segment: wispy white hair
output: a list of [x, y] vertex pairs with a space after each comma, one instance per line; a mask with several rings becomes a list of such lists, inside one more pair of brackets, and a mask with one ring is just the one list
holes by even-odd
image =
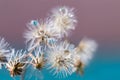
[[75, 28], [75, 24], [77, 21], [74, 14], [73, 10], [75, 10], [73, 8], [69, 8], [69, 7], [64, 6], [62, 7], [56, 8], [52, 10], [51, 23], [53, 26], [61, 35], [62, 36], [66, 35], [67, 36], [68, 35], [68, 31], [70, 30], [74, 30]]
[[[6, 63], [6, 67], [8, 70], [13, 68], [15, 64], [16, 65], [18, 63], [25, 63], [25, 64], [29, 62], [25, 59], [26, 57], [26, 51], [20, 50], [15, 51], [15, 49], [12, 49], [10, 56], [7, 58], [8, 62]], [[22, 67], [23, 68], [26, 66]]]
[[[44, 37], [45, 38], [44, 43], [48, 44], [47, 45], [51, 44], [49, 43], [52, 39], [53, 40], [57, 38], [59, 38], [59, 34], [57, 33], [55, 29], [50, 26], [49, 27], [49, 23], [47, 20], [45, 23], [42, 21], [41, 21], [36, 25], [31, 24], [31, 22], [29, 24], [28, 22], [27, 28], [28, 26], [28, 31], [27, 29], [24, 35], [24, 36], [26, 39], [26, 41], [29, 45], [29, 49], [33, 48], [37, 46], [41, 43], [42, 43], [42, 37]], [[33, 20], [32, 22], [33, 23]]]
[[32, 59], [30, 63], [34, 65], [35, 68], [36, 64], [41, 64], [41, 68], [44, 67], [45, 60], [44, 53], [41, 48], [41, 46], [38, 46], [40, 47], [36, 47], [34, 50], [32, 55], [32, 53], [28, 55], [32, 58], [30, 59]]
[[79, 60], [85, 65], [87, 65], [92, 58], [93, 57], [93, 53], [96, 51], [97, 47], [97, 43], [93, 40], [87, 38], [83, 38], [80, 42], [78, 46], [75, 51], [76, 52], [76, 56], [81, 59]]
[[[2, 57], [6, 59], [7, 56], [8, 58], [10, 54], [8, 53], [10, 52], [9, 47], [10, 49], [9, 45], [5, 40], [5, 39], [0, 37], [0, 55], [1, 59]], [[0, 61], [0, 70], [2, 68], [1, 65], [5, 63]]]
[[74, 72], [72, 71], [73, 65], [72, 61], [71, 57], [70, 57], [72, 52], [74, 48], [74, 45], [71, 44], [66, 41], [62, 42], [60, 44], [56, 44], [53, 49], [49, 50], [48, 53], [47, 59], [48, 61], [47, 62], [49, 66], [48, 69], [50, 69], [51, 72], [54, 72], [53, 75], [61, 77], [67, 77], [65, 76], [70, 75]]

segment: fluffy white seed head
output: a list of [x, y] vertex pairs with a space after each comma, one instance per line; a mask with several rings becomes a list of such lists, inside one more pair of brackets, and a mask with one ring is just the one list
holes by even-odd
[[48, 25], [50, 24], [46, 21], [45, 23], [41, 21], [42, 22], [38, 23], [36, 22], [33, 26], [33, 21], [29, 23], [27, 27], [28, 27], [28, 30], [25, 32], [24, 37], [26, 38], [26, 42], [29, 43], [29, 48], [33, 48], [39, 45], [40, 44], [44, 44], [48, 46], [52, 45], [51, 44], [50, 41], [55, 39], [59, 38], [59, 34], [57, 33], [55, 29]]
[[96, 51], [97, 47], [97, 43], [93, 40], [86, 38], [85, 38], [81, 40], [79, 44], [76, 48], [75, 50], [76, 54], [75, 53], [76, 59], [77, 60], [78, 59], [79, 60], [85, 65], [87, 65], [92, 58], [93, 57], [93, 53]]
[[54, 48], [48, 51], [47, 62], [49, 66], [48, 70], [49, 68], [51, 71], [52, 73], [53, 71], [53, 75], [61, 77], [66, 77], [69, 73], [69, 75], [73, 73], [72, 69], [73, 67], [72, 59], [71, 58], [71, 54], [74, 48], [74, 45], [70, 44], [66, 41], [62, 42], [61, 43], [54, 46]]
[[41, 47], [37, 47], [33, 52], [33, 55], [32, 53], [28, 55], [32, 58], [30, 59], [32, 59], [30, 63], [35, 67], [33, 68], [39, 69], [37, 70], [41, 70], [44, 66], [46, 61], [43, 53], [41, 49]]
[[6, 62], [7, 62], [6, 56], [7, 57], [9, 57], [9, 52], [10, 52], [9, 48], [9, 44], [5, 41], [5, 39], [0, 37], [0, 69], [3, 67], [1, 65], [5, 63]]
[[6, 64], [6, 69], [7, 67], [8, 71], [10, 71], [11, 78], [12, 77], [13, 77], [17, 75], [22, 75], [23, 71], [25, 67], [28, 62], [27, 63], [25, 51], [21, 50], [15, 51], [13, 48], [11, 54], [9, 58], [8, 59], [7, 57], [8, 61]]
[[74, 15], [73, 8], [69, 8], [64, 6], [64, 7], [57, 8], [52, 11], [51, 22], [51, 23], [53, 26], [61, 35], [62, 36], [66, 35], [67, 36], [68, 35], [68, 31], [70, 30], [74, 30], [75, 28], [75, 24], [77, 21]]

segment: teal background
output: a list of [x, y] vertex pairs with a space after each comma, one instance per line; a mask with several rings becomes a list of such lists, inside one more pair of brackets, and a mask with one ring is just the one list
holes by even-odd
[[[98, 50], [93, 59], [90, 63], [85, 69], [85, 72], [83, 76], [81, 76], [78, 74], [74, 73], [73, 75], [69, 76], [66, 78], [55, 78], [50, 72], [49, 74], [49, 70], [44, 69], [43, 71], [42, 69], [42, 76], [41, 74], [39, 75], [44, 77], [44, 79], [40, 79], [42, 78], [38, 79], [38, 78], [36, 79], [35, 79], [34, 74], [35, 73], [31, 72], [31, 68], [29, 68], [28, 73], [26, 75], [27, 77], [31, 75], [32, 75], [34, 76], [30, 79], [29, 80], [118, 80], [120, 79], [119, 74], [120, 76], [120, 63], [119, 56], [114, 56], [106, 55], [101, 56], [101, 55], [98, 56], [97, 54], [105, 52], [104, 53], [104, 54], [108, 53], [111, 54], [112, 52], [110, 51], [106, 52], [108, 51], [100, 51]], [[0, 71], [0, 79], [3, 80], [3, 79], [6, 80], [12, 80], [12, 78], [10, 76], [8, 71], [4, 69], [3, 69], [1, 70]], [[16, 78], [16, 80], [19, 80], [19, 78]], [[24, 79], [27, 80], [29, 79]]]

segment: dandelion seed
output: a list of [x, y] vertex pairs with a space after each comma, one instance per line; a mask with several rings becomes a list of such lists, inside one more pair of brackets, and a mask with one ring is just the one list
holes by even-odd
[[61, 7], [53, 10], [52, 13], [51, 19], [51, 23], [54, 27], [62, 36], [65, 35], [67, 36], [68, 34], [68, 30], [74, 30], [75, 28], [75, 24], [77, 21], [75, 17], [73, 12], [73, 8], [69, 8], [64, 6], [65, 7]]
[[53, 40], [59, 37], [59, 35], [60, 34], [56, 33], [55, 29], [54, 29], [50, 27], [49, 26], [48, 22], [45, 23], [43, 22], [39, 23], [36, 23], [40, 25], [34, 26], [32, 25], [28, 25], [28, 29], [24, 35], [25, 39], [26, 37], [26, 42], [29, 43], [29, 49], [33, 49], [39, 45], [42, 44], [44, 44], [50, 47], [51, 45], [51, 43], [49, 43], [52, 38]]
[[37, 47], [34, 51], [34, 54], [36, 55], [30, 54], [28, 55], [32, 58], [31, 63], [36, 69], [40, 70], [44, 67], [46, 60], [45, 60], [43, 52], [41, 51], [41, 47]]
[[74, 60], [74, 62], [77, 72], [81, 72], [79, 73], [83, 74], [83, 69], [89, 62], [92, 58], [93, 57], [93, 53], [96, 51], [97, 45], [95, 41], [90, 39], [85, 38], [81, 40], [79, 44], [75, 49]]
[[70, 44], [66, 41], [62, 42], [60, 44], [56, 44], [53, 49], [49, 50], [48, 53], [48, 57], [47, 58], [48, 62], [47, 62], [49, 66], [48, 69], [51, 69], [49, 70], [54, 71], [53, 75], [58, 76], [60, 76], [59, 73], [60, 75], [61, 73], [61, 77], [66, 77], [69, 73], [69, 75], [73, 73], [72, 71], [73, 65], [72, 60], [70, 56], [72, 52], [73, 48], [74, 50], [74, 45]]
[[84, 64], [78, 59], [77, 58], [75, 64], [74, 62], [75, 71], [79, 74], [83, 75], [84, 73]]
[[[29, 53], [28, 54], [28, 55], [30, 58], [29, 62], [30, 64], [27, 70], [26, 77], [23, 79], [31, 79], [34, 73], [35, 80], [43, 79], [42, 72], [42, 70], [45, 66], [46, 61], [45, 57], [41, 48], [41, 46], [40, 46], [38, 47], [37, 47], [32, 51]], [[32, 64], [32, 65], [31, 66], [31, 64]], [[34, 68], [34, 69], [33, 70], [33, 68]], [[28, 71], [28, 69], [29, 69], [29, 70]]]
[[10, 71], [11, 78], [12, 77], [19, 75], [22, 75], [23, 73], [23, 71], [25, 67], [27, 62], [25, 58], [25, 51], [21, 51], [23, 50], [16, 51], [13, 49], [11, 53], [11, 55], [8, 59], [8, 63], [7, 61], [6, 66], [8, 70], [9, 71]]
[[1, 65], [6, 63], [7, 61], [6, 57], [9, 57], [9, 52], [10, 52], [9, 48], [10, 48], [8, 43], [3, 39], [5, 38], [0, 38], [0, 69], [3, 67]]

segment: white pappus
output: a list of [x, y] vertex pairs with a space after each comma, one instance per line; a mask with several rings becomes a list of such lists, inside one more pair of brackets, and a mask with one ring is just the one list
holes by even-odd
[[74, 45], [69, 43], [66, 41], [63, 42], [58, 43], [60, 44], [55, 44], [53, 48], [49, 50], [48, 49], [47, 60], [48, 70], [49, 68], [50, 72], [53, 72], [53, 76], [54, 74], [57, 78], [57, 76], [62, 77], [67, 77], [65, 76], [70, 75], [74, 72], [72, 71], [73, 69], [72, 68], [74, 67], [72, 62], [71, 55], [72, 51], [73, 53]]
[[80, 42], [78, 46], [76, 47], [74, 51], [76, 53], [73, 54], [73, 58], [74, 62], [77, 72], [81, 72], [79, 73], [83, 74], [83, 68], [89, 63], [93, 56], [93, 53], [96, 51], [97, 47], [97, 43], [93, 40], [87, 38], [83, 38]]
[[58, 37], [59, 39], [59, 34], [57, 33], [55, 29], [50, 26], [49, 25], [49, 21], [48, 23], [49, 20], [45, 22], [41, 21], [39, 22], [35, 20], [34, 21], [32, 20], [29, 24], [28, 22], [27, 28], [28, 26], [28, 31], [27, 29], [24, 35], [25, 39], [26, 37], [26, 41], [29, 45], [28, 46], [28, 51], [33, 49], [38, 46], [43, 44], [44, 45], [48, 46], [49, 48], [52, 44], [51, 41], [53, 41], [53, 42], [57, 40]]
[[75, 28], [75, 23], [78, 21], [76, 19], [73, 11], [75, 10], [72, 8], [67, 7], [63, 6], [64, 7], [60, 7], [52, 10], [51, 19], [51, 25], [53, 25], [53, 26], [56, 30], [58, 32], [61, 34], [61, 37], [65, 36], [63, 35], [68, 36], [68, 31], [70, 30], [74, 30]]
[[11, 77], [17, 76], [18, 74], [18, 76], [22, 75], [25, 69], [27, 63], [29, 63], [27, 60], [26, 56], [26, 52], [22, 50], [19, 50], [15, 51], [15, 49], [12, 49], [12, 50], [11, 54], [9, 58], [7, 58], [8, 62], [6, 63], [6, 67], [10, 73]]
[[5, 64], [7, 61], [7, 57], [9, 57], [10, 53], [9, 55], [10, 49], [9, 45], [5, 40], [5, 39], [0, 37], [0, 70], [2, 68], [2, 64]]

